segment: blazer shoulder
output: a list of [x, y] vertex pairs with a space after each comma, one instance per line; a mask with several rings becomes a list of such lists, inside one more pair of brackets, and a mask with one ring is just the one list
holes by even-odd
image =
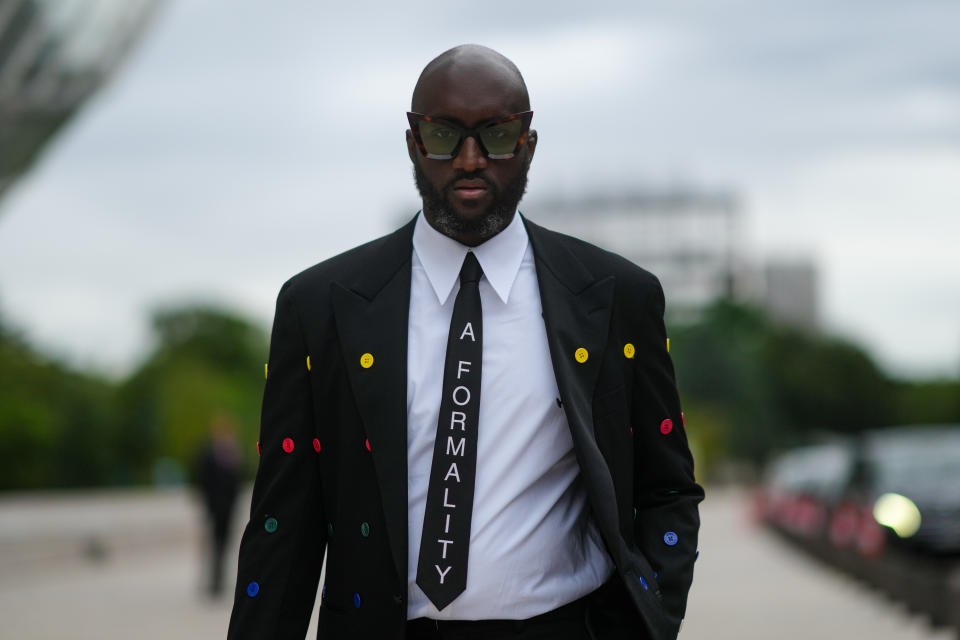
[[412, 221], [399, 229], [322, 261], [307, 268], [288, 279], [282, 286], [278, 298], [299, 300], [304, 296], [316, 297], [319, 293], [326, 295], [332, 283], [340, 283], [349, 287], [353, 282], [376, 280], [379, 275], [385, 280], [412, 257]]
[[598, 280], [612, 275], [617, 279], [617, 289], [627, 288], [635, 294], [639, 290], [643, 291], [643, 296], [662, 291], [661, 283], [656, 275], [617, 253], [604, 249], [582, 239], [536, 225], [527, 220], [528, 229], [540, 236], [541, 243], [547, 245], [552, 244], [560, 246], [573, 254]]

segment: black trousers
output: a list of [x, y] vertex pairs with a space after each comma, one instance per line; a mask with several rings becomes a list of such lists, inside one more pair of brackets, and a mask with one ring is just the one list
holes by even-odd
[[615, 574], [608, 582], [592, 593], [552, 611], [524, 620], [439, 621], [423, 618], [407, 621], [407, 640], [644, 640], [649, 638], [642, 620], [636, 611], [619, 577]]

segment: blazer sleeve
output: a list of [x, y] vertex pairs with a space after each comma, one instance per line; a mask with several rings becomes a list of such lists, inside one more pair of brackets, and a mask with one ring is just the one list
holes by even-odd
[[275, 312], [262, 408], [259, 448], [260, 458], [254, 486], [249, 520], [241, 540], [237, 582], [228, 634], [229, 640], [275, 638], [304, 638], [309, 624], [321, 570], [327, 535], [321, 500], [318, 454], [314, 445], [314, 424], [306, 345], [288, 281], [280, 291]]
[[692, 581], [699, 525], [698, 503], [704, 498], [703, 489], [695, 482], [692, 456], [687, 441], [673, 366], [666, 345], [667, 337], [663, 320], [664, 298], [662, 287], [656, 282], [641, 311], [640, 338], [642, 342], [637, 354], [631, 417], [635, 432], [634, 473], [635, 540], [655, 570], [664, 609], [677, 631], [685, 612], [687, 596]]

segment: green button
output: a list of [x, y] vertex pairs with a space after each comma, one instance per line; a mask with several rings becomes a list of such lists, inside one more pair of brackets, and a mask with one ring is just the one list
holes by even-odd
[[367, 522], [363, 522], [361, 526], [361, 533], [363, 537], [368, 537], [370, 533], [370, 527], [368, 523]]
[[327, 525], [327, 527], [328, 537], [332, 538], [334, 531], [332, 523], [331, 523]]
[[268, 533], [272, 533], [276, 531], [278, 526], [278, 522], [275, 518], [271, 517], [266, 520], [264, 525], [265, 529]]

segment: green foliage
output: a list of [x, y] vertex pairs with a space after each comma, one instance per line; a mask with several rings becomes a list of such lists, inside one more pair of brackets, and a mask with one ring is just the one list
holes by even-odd
[[723, 300], [712, 305], [697, 322], [671, 328], [672, 352], [692, 438], [698, 439], [705, 428], [714, 447], [704, 452], [708, 464], [720, 454], [758, 463], [775, 450], [789, 447], [822, 432], [852, 433], [871, 428], [905, 423], [960, 422], [960, 382], [954, 381], [904, 383], [889, 379], [860, 347], [837, 338], [776, 325], [755, 309]]
[[[151, 483], [159, 474], [174, 478], [189, 475], [196, 453], [215, 417], [230, 415], [251, 469], [256, 460], [255, 448], [267, 348], [265, 332], [237, 315], [203, 306], [165, 309], [154, 314], [155, 347], [138, 369], [119, 385], [45, 358], [0, 324], [0, 489]], [[824, 431], [848, 433], [893, 424], [960, 423], [960, 380], [906, 381], [888, 378], [858, 346], [830, 336], [811, 334], [775, 325], [756, 309], [721, 301], [708, 309], [697, 322], [671, 327], [671, 344], [691, 442], [701, 473], [725, 457], [759, 463], [770, 453]]]
[[75, 371], [47, 359], [0, 325], [0, 371], [4, 372], [0, 390], [0, 490], [150, 483], [158, 459], [188, 471], [215, 415], [231, 415], [245, 444], [256, 440], [263, 367], [267, 349], [265, 332], [239, 317], [215, 309], [185, 308], [165, 310], [155, 314], [156, 348], [136, 372], [118, 386], [92, 374]]

